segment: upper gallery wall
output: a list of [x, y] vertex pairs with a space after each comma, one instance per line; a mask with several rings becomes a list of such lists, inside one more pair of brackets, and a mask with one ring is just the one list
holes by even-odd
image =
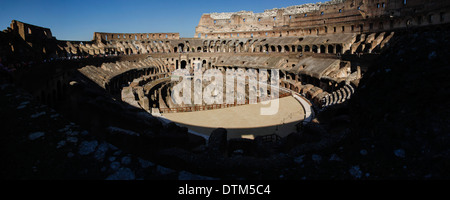
[[266, 10], [262, 13], [254, 13], [251, 11], [243, 11], [232, 13], [215, 13], [203, 14], [197, 27], [195, 37], [198, 38], [236, 38], [271, 37], [298, 36], [340, 33], [356, 33], [378, 31], [384, 31], [412, 26], [428, 25], [444, 23], [449, 21], [447, 12], [450, 1], [444, 0], [333, 0], [325, 3], [306, 4], [277, 9], [277, 8]]

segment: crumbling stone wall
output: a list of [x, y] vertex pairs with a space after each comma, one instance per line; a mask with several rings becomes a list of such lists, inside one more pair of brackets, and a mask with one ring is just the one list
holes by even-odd
[[266, 10], [262, 13], [254, 13], [250, 11], [243, 11], [232, 13], [215, 13], [203, 14], [197, 27], [195, 37], [200, 38], [244, 38], [275, 37], [297, 36], [348, 33], [363, 33], [375, 31], [388, 31], [399, 28], [403, 28], [415, 26], [423, 26], [446, 23], [450, 21], [447, 8], [450, 2], [444, 0], [432, 1], [410, 0], [406, 1], [398, 0], [383, 1], [383, 0], [341, 0], [322, 3], [298, 5], [285, 8], [275, 8], [270, 10]]

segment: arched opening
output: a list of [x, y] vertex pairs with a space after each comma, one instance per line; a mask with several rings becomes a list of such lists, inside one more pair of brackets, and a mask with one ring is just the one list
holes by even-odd
[[181, 43], [179, 44], [178, 45], [178, 49], [180, 53], [183, 52], [184, 52], [184, 46], [186, 46], [182, 43]]
[[207, 63], [206, 60], [203, 60], [202, 63], [202, 69], [205, 68]]
[[178, 48], [176, 47], [175, 46], [173, 52], [176, 53], [178, 52]]
[[275, 46], [271, 46], [271, 52], [276, 52], [276, 50]]
[[238, 48], [238, 52], [243, 52], [244, 48], [243, 50], [243, 45], [244, 45], [242, 41], [240, 44], [239, 42]]
[[334, 53], [334, 49], [332, 45], [328, 45], [328, 53], [332, 53], [330, 54]]
[[[279, 74], [280, 72], [280, 79], [285, 79], [285, 73], [284, 72], [280, 70]], [[283, 85], [284, 85], [284, 83], [282, 83]], [[283, 86], [283, 87], [284, 87], [284, 86]]]
[[323, 45], [321, 45], [320, 48], [320, 52], [322, 53], [326, 53], [326, 47]]
[[201, 52], [202, 50], [201, 46], [200, 48], [199, 46], [197, 49], [197, 52]]
[[318, 53], [318, 47], [315, 45], [313, 45], [312, 50], [314, 53]]
[[310, 48], [307, 44], [305, 47], [305, 51], [304, 49], [305, 52], [310, 52]]
[[284, 48], [285, 52], [290, 52], [289, 46], [285, 45]]
[[181, 62], [181, 69], [186, 69], [187, 62], [184, 60], [182, 61]]
[[297, 48], [297, 52], [302, 52], [303, 50], [302, 46], [299, 45]]
[[277, 49], [278, 51], [276, 52], [282, 52], [282, 48], [279, 44], [277, 47]]
[[337, 46], [336, 44], [336, 53], [341, 54], [342, 54], [342, 46], [338, 44]]

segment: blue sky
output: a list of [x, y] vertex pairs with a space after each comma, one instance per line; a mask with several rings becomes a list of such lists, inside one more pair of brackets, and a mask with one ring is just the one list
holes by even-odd
[[202, 0], [160, 0], [156, 1], [150, 0], [110, 0], [106, 1], [86, 0], [71, 1], [65, 0], [0, 0], [0, 30], [4, 30], [9, 26], [12, 19], [52, 29], [53, 36], [60, 40], [92, 40], [94, 32], [142, 33], [165, 32], [176, 32], [180, 33], [181, 37], [193, 37], [195, 33], [195, 29], [203, 13], [220, 12], [234, 12], [244, 10], [256, 12], [262, 12], [266, 9], [277, 8], [316, 2], [318, 0]]

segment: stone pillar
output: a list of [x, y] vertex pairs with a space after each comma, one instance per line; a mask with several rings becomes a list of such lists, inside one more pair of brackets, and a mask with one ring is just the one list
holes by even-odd
[[357, 66], [357, 79], [360, 79], [361, 77], [361, 70], [360, 66]]

